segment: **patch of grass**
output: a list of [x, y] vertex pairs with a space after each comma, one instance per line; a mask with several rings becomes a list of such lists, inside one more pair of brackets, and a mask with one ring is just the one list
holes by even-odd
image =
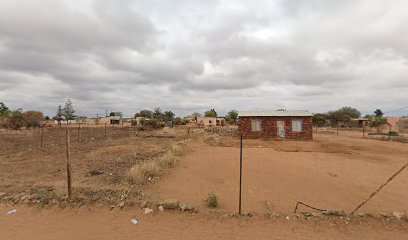
[[207, 198], [206, 200], [208, 207], [213, 208], [217, 208], [218, 206], [218, 204], [217, 195], [216, 195], [213, 193], [209, 193]]
[[390, 136], [399, 136], [399, 133], [395, 131], [389, 131], [388, 134]]
[[173, 155], [177, 156], [181, 156], [185, 154], [185, 152], [182, 146], [180, 145], [173, 145], [172, 149], [171, 151]]
[[162, 171], [162, 170], [158, 162], [153, 160], [154, 161], [145, 162], [138, 164], [134, 166], [129, 170], [127, 174], [128, 178], [133, 184], [137, 184], [138, 185], [143, 183], [150, 177], [156, 177], [161, 175]]
[[172, 168], [178, 165], [179, 163], [179, 159], [173, 152], [169, 151], [164, 155], [158, 158], [158, 162], [161, 168], [165, 169]]
[[179, 157], [185, 154], [185, 150], [182, 145], [174, 145], [171, 150], [168, 151], [163, 155], [150, 161], [134, 165], [127, 173], [129, 180], [134, 184], [140, 185], [144, 183], [150, 177], [154, 177], [161, 176], [164, 169], [173, 168], [178, 165], [180, 161]]

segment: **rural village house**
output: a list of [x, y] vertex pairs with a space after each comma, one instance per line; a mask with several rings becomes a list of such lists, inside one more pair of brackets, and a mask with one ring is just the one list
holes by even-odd
[[313, 114], [303, 110], [295, 110], [291, 111], [283, 110], [275, 110], [277, 111], [259, 112], [251, 112], [243, 111], [238, 113], [239, 125], [239, 131], [245, 138], [267, 138], [282, 139], [305, 140], [313, 139], [312, 131], [313, 132], [312, 126], [313, 128], [312, 118]]
[[225, 124], [225, 119], [220, 117], [197, 117], [197, 124], [201, 126], [209, 127], [214, 126], [224, 126]]

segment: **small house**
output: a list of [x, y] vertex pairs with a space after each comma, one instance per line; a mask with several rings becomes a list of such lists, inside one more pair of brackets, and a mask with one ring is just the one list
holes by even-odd
[[308, 140], [313, 139], [313, 125], [312, 118], [313, 114], [303, 110], [277, 110], [275, 111], [262, 112], [252, 111], [242, 111], [238, 113], [239, 131], [242, 136], [246, 138], [269, 138], [280, 139], [303, 140]]
[[220, 117], [197, 117], [197, 125], [208, 127], [217, 126], [224, 126], [225, 124], [225, 119]]

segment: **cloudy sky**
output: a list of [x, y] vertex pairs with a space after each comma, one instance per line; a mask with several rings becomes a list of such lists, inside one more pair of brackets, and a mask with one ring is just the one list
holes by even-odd
[[[105, 110], [120, 111], [129, 116], [144, 108], [151, 109], [158, 106], [165, 110], [169, 109], [182, 116], [197, 111], [201, 112], [213, 107], [222, 115], [230, 109], [247, 110], [306, 109], [316, 113], [352, 105], [367, 114], [380, 107], [385, 112], [408, 105], [408, 0], [385, 1], [375, 0], [313, 0], [307, 1], [287, 0], [265, 1], [183, 0], [102, 0], [98, 1], [78, 0], [59, 1], [55, 0], [0, 0], [0, 100], [11, 108], [38, 109], [51, 116], [55, 115], [58, 104], [63, 104], [67, 98], [71, 98], [76, 107], [78, 114], [92, 116], [104, 114]], [[408, 109], [393, 114], [408, 114]]]

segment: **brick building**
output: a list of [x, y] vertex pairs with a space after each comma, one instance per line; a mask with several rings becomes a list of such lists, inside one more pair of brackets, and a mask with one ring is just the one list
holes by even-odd
[[276, 110], [278, 111], [260, 112], [239, 112], [238, 116], [239, 126], [239, 132], [246, 138], [268, 138], [281, 139], [304, 140], [308, 140], [313, 139], [313, 128], [312, 118], [313, 114], [303, 110], [295, 110], [291, 111], [283, 110]]

